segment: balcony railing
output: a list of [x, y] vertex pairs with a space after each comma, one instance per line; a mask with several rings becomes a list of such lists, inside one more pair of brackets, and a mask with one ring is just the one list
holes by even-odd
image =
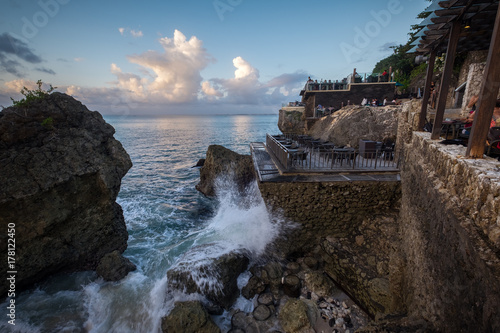
[[306, 173], [317, 172], [325, 173], [332, 172], [336, 173], [341, 172], [392, 172], [399, 171], [399, 166], [400, 159], [393, 147], [379, 147], [374, 150], [358, 149], [342, 147], [337, 147], [330, 143], [324, 142], [317, 140], [308, 140], [300, 142], [302, 140], [292, 140], [279, 136], [274, 136], [267, 134], [266, 141], [267, 150], [283, 173], [292, 172], [302, 172]]

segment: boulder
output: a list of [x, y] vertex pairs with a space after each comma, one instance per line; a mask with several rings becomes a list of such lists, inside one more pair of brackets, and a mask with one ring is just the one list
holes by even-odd
[[119, 251], [116, 250], [112, 252], [105, 255], [100, 261], [96, 269], [97, 274], [107, 281], [116, 281], [120, 280], [126, 276], [130, 271], [136, 270], [136, 266], [128, 259], [122, 256]]
[[193, 262], [191, 258], [204, 257], [198, 253], [204, 251], [205, 246], [199, 246], [187, 252], [181, 262], [167, 272], [168, 282], [168, 287], [172, 290], [178, 290], [183, 291], [188, 294], [195, 293], [199, 293], [205, 296], [209, 300], [225, 309], [229, 309], [239, 295], [239, 291], [237, 283], [237, 279], [240, 274], [245, 271], [248, 265], [249, 261], [248, 257], [243, 254], [235, 252], [228, 253], [216, 258], [204, 258], [199, 262]]
[[398, 106], [375, 107], [357, 106], [347, 106], [331, 115], [320, 119], [313, 125], [308, 134], [315, 138], [334, 143], [337, 146], [344, 146], [348, 145], [352, 147], [358, 148], [360, 139], [384, 142], [390, 141], [394, 143], [397, 135], [397, 112], [402, 107]]
[[189, 332], [206, 333], [220, 333], [221, 331], [218, 326], [214, 323], [212, 319], [199, 301], [190, 301], [186, 302], [176, 302], [172, 311], [167, 316], [162, 318], [161, 328], [164, 333], [185, 333]]
[[[128, 236], [121, 207], [115, 202], [120, 188], [122, 178], [132, 166], [130, 158], [120, 143], [113, 137], [114, 128], [105, 122], [98, 112], [90, 111], [74, 98], [62, 93], [54, 93], [31, 102], [28, 106], [13, 106], [0, 111], [0, 194], [0, 227], [6, 231], [8, 226], [15, 227], [16, 251], [16, 261], [14, 269], [18, 272], [16, 283], [17, 289], [22, 289], [56, 272], [63, 271], [95, 269], [98, 263], [104, 255], [116, 250], [121, 253], [126, 249]], [[4, 233], [1, 243], [1, 252], [6, 253], [7, 244]], [[5, 279], [0, 286], [0, 296], [6, 292], [7, 285]], [[5, 259], [0, 265], [3, 272], [8, 271]]]
[[336, 289], [335, 285], [331, 279], [323, 273], [316, 271], [311, 271], [305, 273], [304, 281], [307, 288], [319, 296], [324, 297], [328, 296], [333, 294]]
[[314, 325], [318, 317], [318, 310], [314, 302], [307, 300], [289, 299], [282, 308], [279, 314], [279, 320], [281, 325], [286, 332], [295, 333], [310, 331]]
[[239, 192], [244, 192], [246, 187], [255, 180], [255, 173], [251, 155], [243, 155], [239, 154], [219, 145], [210, 145], [207, 150], [205, 162], [200, 169], [200, 182], [196, 185], [196, 189], [208, 197], [215, 197], [217, 190], [221, 186], [230, 188], [234, 185]]

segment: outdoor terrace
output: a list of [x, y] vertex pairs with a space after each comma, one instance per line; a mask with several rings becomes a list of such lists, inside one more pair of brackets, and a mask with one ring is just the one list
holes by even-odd
[[333, 177], [337, 180], [346, 180], [345, 175], [349, 174], [357, 180], [379, 178], [384, 174], [398, 175], [399, 171], [399, 157], [395, 152], [393, 144], [384, 144], [366, 140], [361, 140], [359, 149], [336, 146], [332, 143], [314, 139], [305, 135], [286, 136], [280, 135], [271, 135], [267, 134], [266, 143], [251, 143], [251, 149], [255, 167], [261, 181], [271, 180], [279, 176], [294, 176], [301, 175], [309, 177], [314, 176], [328, 176]]

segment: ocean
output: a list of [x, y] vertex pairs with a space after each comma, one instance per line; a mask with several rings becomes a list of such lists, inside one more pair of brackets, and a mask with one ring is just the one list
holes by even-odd
[[[122, 181], [121, 189], [117, 201], [122, 206], [129, 235], [128, 248], [124, 253], [138, 268], [120, 282], [105, 282], [93, 272], [83, 272], [55, 275], [16, 297], [16, 326], [8, 325], [6, 319], [0, 321], [0, 332], [120, 332], [160, 332], [160, 322], [175, 300], [189, 299], [196, 296], [167, 293], [167, 270], [180, 262], [192, 263], [193, 270], [205, 260], [236, 249], [244, 249], [253, 255], [253, 261], [263, 255], [265, 247], [281, 232], [280, 218], [270, 216], [255, 185], [249, 193], [241, 194], [227, 188], [218, 200], [207, 199], [195, 189], [199, 176], [199, 169], [193, 167], [200, 158], [204, 158], [209, 145], [217, 143], [241, 154], [249, 154], [249, 142], [265, 142], [265, 133], [278, 133], [278, 115], [209, 115], [203, 116], [108, 116], [103, 118], [116, 129], [115, 138], [122, 143], [134, 164]], [[230, 317], [226, 314], [214, 318], [223, 331], [229, 328]], [[252, 303], [240, 297], [235, 305], [242, 310], [252, 311]], [[187, 251], [198, 245], [206, 245], [205, 251], [193, 256], [185, 256]], [[238, 284], [244, 285], [250, 274], [243, 273]], [[1, 308], [6, 309], [8, 303], [2, 302]]]

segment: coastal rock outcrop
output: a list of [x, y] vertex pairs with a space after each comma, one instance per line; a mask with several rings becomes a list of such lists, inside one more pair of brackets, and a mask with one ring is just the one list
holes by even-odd
[[199, 301], [189, 301], [187, 302], [177, 302], [168, 316], [162, 318], [162, 325], [161, 323], [162, 332], [175, 333], [195, 332], [202, 333], [221, 333], [221, 329], [217, 326]]
[[[115, 201], [119, 191], [122, 178], [132, 166], [130, 158], [120, 143], [113, 137], [114, 128], [105, 122], [98, 112], [90, 111], [74, 98], [62, 93], [53, 93], [23, 106], [12, 106], [0, 112], [0, 201], [0, 226], [4, 231], [9, 227], [15, 235], [15, 266], [7, 268], [7, 260], [2, 261], [1, 268], [4, 272], [15, 269], [17, 273], [16, 285], [19, 290], [59, 271], [95, 269], [98, 263], [104, 255], [116, 250], [121, 253], [126, 249], [128, 236], [121, 207]], [[7, 253], [7, 236], [5, 232], [0, 235], [2, 253]], [[8, 288], [5, 279], [0, 286], [0, 294], [4, 294]]]
[[347, 106], [331, 115], [321, 118], [313, 125], [309, 132], [312, 137], [331, 142], [338, 146], [345, 146], [358, 147], [360, 139], [378, 141], [382, 142], [390, 140], [394, 143], [397, 135], [397, 113], [400, 108], [399, 106], [373, 107], [351, 106]]
[[107, 281], [116, 281], [120, 280], [126, 276], [130, 271], [136, 270], [136, 266], [128, 259], [122, 256], [119, 251], [116, 250], [112, 252], [105, 255], [100, 261], [96, 269], [97, 274]]
[[[245, 255], [235, 252], [228, 253], [215, 258], [204, 258], [203, 253], [207, 246], [201, 246], [188, 251], [185, 256], [187, 260], [181, 262], [175, 267], [167, 272], [169, 290], [177, 290], [184, 291], [186, 294], [199, 293], [203, 295], [217, 306], [225, 309], [229, 309], [239, 295], [239, 291], [237, 283], [237, 279], [240, 274], [246, 270], [249, 260]], [[203, 258], [198, 261], [193, 260], [193, 258]], [[217, 281], [213, 280], [215, 275]]]
[[218, 187], [230, 187], [234, 185], [242, 193], [248, 185], [255, 180], [255, 173], [251, 155], [243, 155], [239, 154], [219, 145], [210, 145], [208, 148], [205, 161], [200, 170], [200, 182], [196, 185], [196, 189], [208, 197], [213, 197], [217, 195], [216, 191]]

